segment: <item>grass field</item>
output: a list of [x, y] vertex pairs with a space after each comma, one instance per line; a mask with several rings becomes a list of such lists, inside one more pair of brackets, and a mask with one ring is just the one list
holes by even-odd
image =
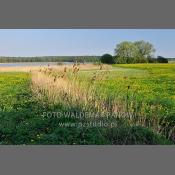
[[175, 141], [175, 64], [126, 64], [128, 65], [100, 66], [89, 65], [71, 67], [71, 66], [55, 68], [39, 68], [35, 70], [28, 69], [28, 72], [22, 72], [14, 70], [2, 71], [0, 75], [0, 144], [173, 144]]

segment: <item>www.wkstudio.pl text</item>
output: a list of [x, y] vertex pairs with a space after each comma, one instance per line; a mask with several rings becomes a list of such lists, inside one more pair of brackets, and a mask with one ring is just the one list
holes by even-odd
[[71, 127], [82, 128], [87, 128], [100, 127], [109, 128], [113, 128], [118, 126], [118, 123], [117, 122], [113, 122], [97, 121], [91, 121], [89, 122], [60, 122], [58, 123], [58, 127], [64, 127], [62, 128], [66, 127], [71, 128]]

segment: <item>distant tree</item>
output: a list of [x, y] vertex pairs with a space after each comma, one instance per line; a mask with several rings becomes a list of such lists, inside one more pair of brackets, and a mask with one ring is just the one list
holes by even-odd
[[122, 42], [119, 45], [118, 43], [115, 49], [115, 54], [117, 58], [117, 63], [133, 63], [137, 62], [138, 55], [138, 51], [137, 47], [131, 42], [126, 41]]
[[147, 58], [149, 64], [150, 63], [156, 63], [157, 61], [157, 59], [153, 58]]
[[101, 63], [112, 64], [114, 64], [115, 63], [114, 58], [112, 55], [108, 54], [105, 54], [101, 56], [100, 59]]
[[138, 56], [142, 58], [149, 58], [153, 57], [153, 55], [155, 51], [154, 47], [151, 43], [143, 41], [143, 40], [139, 41], [134, 42], [134, 44], [138, 49], [138, 53], [139, 55]]
[[155, 51], [155, 50], [152, 44], [148, 42], [142, 40], [140, 41], [132, 42], [126, 41], [122, 42], [116, 46], [115, 51], [115, 52], [117, 63], [143, 63], [151, 61], [155, 61], [150, 59], [152, 58], [152, 57]]
[[160, 63], [168, 63], [168, 59], [165, 58], [161, 56], [158, 56], [157, 58], [157, 62]]

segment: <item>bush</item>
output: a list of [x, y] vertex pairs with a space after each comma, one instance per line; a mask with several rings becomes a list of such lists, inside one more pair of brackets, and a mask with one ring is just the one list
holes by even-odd
[[156, 59], [154, 58], [148, 58], [148, 63], [156, 63]]
[[108, 54], [105, 54], [100, 57], [100, 61], [103, 63], [110, 64], [114, 64], [115, 63], [114, 58], [112, 55]]
[[168, 59], [164, 58], [165, 57], [158, 56], [157, 58], [157, 62], [160, 63], [168, 63]]

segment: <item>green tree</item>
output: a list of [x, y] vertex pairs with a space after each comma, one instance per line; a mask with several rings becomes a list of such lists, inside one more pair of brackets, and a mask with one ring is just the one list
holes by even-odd
[[112, 64], [114, 64], [115, 63], [114, 58], [112, 55], [108, 54], [105, 54], [101, 56], [100, 59], [101, 63]]
[[151, 59], [155, 51], [154, 47], [151, 43], [140, 40], [142, 41], [130, 42], [126, 41], [122, 42], [116, 46], [115, 50], [116, 60], [117, 63], [143, 63], [148, 62], [153, 59]]
[[160, 63], [168, 63], [168, 59], [165, 58], [161, 56], [158, 56], [157, 58], [157, 62]]
[[151, 58], [153, 55], [155, 51], [154, 47], [151, 43], [143, 41], [143, 40], [139, 41], [134, 42], [135, 46], [138, 48], [138, 54], [140, 55], [137, 55], [141, 58]]
[[125, 42], [122, 42], [116, 46], [115, 51], [115, 53], [117, 60], [116, 59], [117, 63], [133, 63], [137, 62], [138, 54], [138, 49], [135, 44], [131, 43], [133, 42], [123, 41]]

